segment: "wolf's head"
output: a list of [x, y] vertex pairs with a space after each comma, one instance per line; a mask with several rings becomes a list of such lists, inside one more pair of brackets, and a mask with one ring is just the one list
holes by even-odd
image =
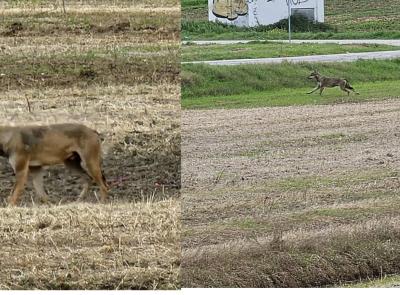
[[313, 70], [313, 72], [311, 72], [311, 73], [308, 77], [308, 79], [315, 79], [316, 81], [320, 81], [319, 80], [321, 76], [320, 74], [317, 70]]

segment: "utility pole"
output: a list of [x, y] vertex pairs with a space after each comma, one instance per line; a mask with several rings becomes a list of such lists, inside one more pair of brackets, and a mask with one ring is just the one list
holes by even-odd
[[292, 0], [288, 0], [288, 27], [289, 43], [291, 43], [291, 4]]

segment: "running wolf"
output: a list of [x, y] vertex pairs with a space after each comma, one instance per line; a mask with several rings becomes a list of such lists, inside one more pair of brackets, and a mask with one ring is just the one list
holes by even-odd
[[327, 87], [334, 87], [339, 86], [341, 90], [347, 92], [348, 96], [350, 94], [350, 90], [357, 94], [359, 94], [360, 93], [356, 92], [346, 79], [338, 78], [333, 78], [322, 76], [318, 71], [314, 70], [309, 76], [310, 77], [307, 78], [316, 80], [317, 84], [317, 86], [311, 91], [306, 94], [311, 94], [319, 89], [320, 91], [320, 95], [322, 95], [323, 90]]

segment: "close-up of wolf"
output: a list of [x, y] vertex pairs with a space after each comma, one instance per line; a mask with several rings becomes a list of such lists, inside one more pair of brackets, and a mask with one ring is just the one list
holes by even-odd
[[103, 0], [18, 0], [0, 1], [0, 242], [0, 289], [8, 290], [113, 289], [180, 289], [179, 271], [180, 263], [180, 80], [179, 48], [180, 2], [175, 0], [155, 1]]

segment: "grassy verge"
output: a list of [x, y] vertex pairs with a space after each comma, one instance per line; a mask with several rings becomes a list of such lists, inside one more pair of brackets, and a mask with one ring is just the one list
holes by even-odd
[[[288, 34], [286, 30], [281, 29], [265, 30], [267, 29], [258, 30], [251, 28], [238, 28], [228, 25], [213, 23], [206, 21], [182, 21], [182, 40], [229, 40], [252, 39], [260, 40], [271, 39], [288, 39]], [[335, 32], [331, 31], [323, 32], [299, 32], [291, 34], [293, 39], [399, 39], [400, 35], [399, 31], [394, 29], [389, 31], [377, 29], [378, 30], [342, 31]]]
[[6, 208], [0, 209], [1, 213], [0, 233], [2, 240], [0, 251], [4, 256], [0, 263], [2, 271], [0, 275], [0, 289], [174, 289], [179, 288], [180, 241], [179, 202], [172, 199], [167, 201], [130, 204], [99, 205], [95, 204], [79, 204], [51, 207], [18, 208], [14, 209]]
[[[396, 12], [399, 4], [398, 0], [389, 0], [383, 3], [371, 0], [349, 1], [342, 0], [338, 1], [329, 1], [325, 3], [325, 23], [333, 29], [326, 32], [312, 32], [294, 33], [292, 38], [299, 39], [353, 39], [400, 38], [399, 28], [399, 16]], [[207, 39], [287, 39], [287, 32], [284, 30], [266, 30], [265, 28], [253, 29], [239, 28], [217, 24], [208, 23], [207, 1], [201, 0], [182, 0], [183, 19], [182, 26], [182, 36], [184, 40]]]
[[362, 94], [356, 96], [352, 94], [348, 96], [338, 88], [325, 90], [321, 97], [317, 92], [313, 94], [306, 94], [313, 86], [306, 88], [299, 88], [295, 89], [285, 88], [278, 90], [255, 92], [237, 95], [223, 96], [208, 96], [182, 100], [182, 107], [188, 109], [234, 108], [267, 107], [281, 106], [300, 105], [334, 104], [337, 103], [360, 102], [392, 98], [400, 98], [400, 92], [398, 87], [400, 80], [393, 81], [356, 83], [351, 85]]
[[232, 67], [230, 66], [184, 65], [182, 73], [182, 105], [187, 108], [200, 107], [207, 108], [218, 107], [235, 107], [257, 105], [287, 105], [296, 101], [300, 104], [326, 102], [334, 98], [347, 101], [338, 89], [328, 89], [324, 91], [325, 102], [317, 95], [306, 95], [305, 93], [315, 87], [315, 82], [306, 78], [313, 69], [317, 69], [325, 76], [345, 78], [362, 93], [354, 99], [379, 97], [382, 93], [394, 96], [399, 95], [396, 85], [400, 79], [400, 59], [396, 60], [384, 60], [380, 61], [374, 60], [359, 61], [350, 63], [336, 63], [314, 64], [309, 63], [297, 64], [284, 63], [277, 65], [244, 65]]
[[375, 51], [394, 50], [399, 50], [400, 47], [383, 45], [369, 44], [351, 44], [347, 45], [333, 44], [289, 44], [266, 42], [255, 42], [248, 44], [222, 45], [201, 45], [203, 46], [193, 45], [183, 46], [182, 51], [182, 61], [200, 61], [213, 60], [232, 59], [255, 58], [285, 57], [327, 54], [334, 54]]

